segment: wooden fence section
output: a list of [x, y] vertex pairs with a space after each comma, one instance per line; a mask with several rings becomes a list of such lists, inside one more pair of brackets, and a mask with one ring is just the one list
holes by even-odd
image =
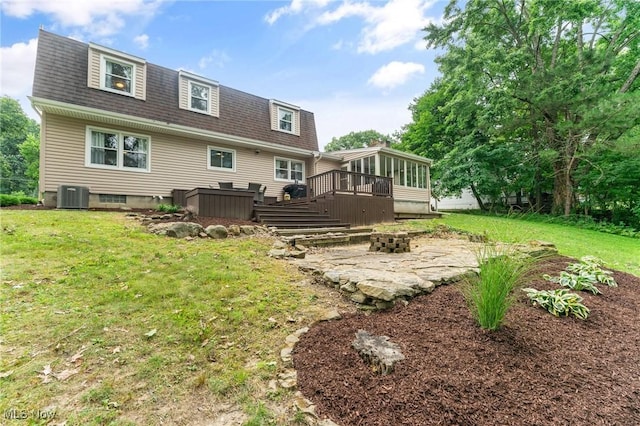
[[343, 223], [348, 223], [354, 226], [364, 226], [378, 223], [394, 221], [394, 200], [390, 197], [381, 197], [336, 193], [335, 195], [329, 194], [314, 198], [309, 204], [309, 208], [324, 214], [328, 214], [332, 219], [337, 219]]
[[254, 191], [245, 190], [227, 189], [196, 188], [185, 193], [187, 207], [196, 215], [207, 217], [234, 218], [238, 219], [251, 220], [254, 206]]
[[383, 177], [374, 175], [338, 170], [333, 170], [318, 175], [312, 176], [307, 178], [307, 198], [311, 199], [329, 194], [334, 195], [341, 193], [346, 194], [375, 196], [382, 197], [393, 197], [393, 183], [392, 178]]

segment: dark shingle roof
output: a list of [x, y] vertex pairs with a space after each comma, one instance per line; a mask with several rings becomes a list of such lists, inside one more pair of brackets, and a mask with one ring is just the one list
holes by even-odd
[[57, 101], [92, 108], [96, 108], [143, 118], [267, 142], [314, 151], [318, 151], [318, 144], [313, 113], [300, 109], [300, 136], [293, 135], [271, 130], [269, 100], [234, 89], [220, 85], [220, 113], [218, 118], [180, 109], [178, 105], [178, 71], [173, 70], [147, 62], [146, 100], [141, 100], [88, 87], [87, 81], [89, 45], [72, 39], [40, 30], [33, 88], [33, 97]]

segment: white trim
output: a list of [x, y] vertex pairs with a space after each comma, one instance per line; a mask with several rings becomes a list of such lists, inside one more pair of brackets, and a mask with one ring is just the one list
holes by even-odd
[[237, 136], [175, 124], [148, 119], [72, 104], [35, 97], [28, 97], [34, 109], [74, 117], [101, 122], [112, 122], [117, 126], [142, 128], [146, 131], [167, 132], [177, 135], [221, 141], [253, 149], [257, 148], [283, 154], [296, 154], [308, 157], [313, 157], [315, 151], [283, 145]]
[[269, 100], [270, 104], [271, 104], [284, 107], [284, 108], [291, 109], [296, 111], [300, 111], [301, 108], [298, 106], [281, 101], [275, 100], [276, 99], [271, 99]]
[[[295, 179], [289, 179], [292, 170], [291, 166], [292, 162], [301, 163], [302, 165], [302, 177], [297, 182], [304, 182], [306, 179], [306, 163], [304, 160], [282, 157], [274, 156], [274, 179], [275, 181], [292, 183], [296, 181]], [[277, 177], [277, 169], [278, 171], [277, 162], [278, 160], [283, 161], [287, 161], [288, 163], [287, 173], [288, 177], [287, 179], [284, 179]]]
[[[95, 126], [87, 125], [85, 135], [85, 167], [109, 170], [127, 171], [147, 173], [151, 173], [151, 136], [139, 134], [132, 132], [128, 132]], [[91, 143], [92, 139], [92, 132], [99, 132], [116, 134], [118, 138], [117, 157], [117, 165], [113, 166], [100, 164], [91, 163], [91, 153], [92, 147]], [[129, 136], [134, 136], [139, 138], [143, 138], [147, 140], [147, 157], [146, 168], [125, 167], [123, 164], [124, 140], [124, 135]]]
[[[187, 80], [188, 85], [187, 86], [188, 93], [187, 94], [188, 109], [191, 111], [207, 115], [211, 115], [212, 105], [212, 88], [210, 85], [204, 84], [198, 81]], [[208, 99], [206, 99], [207, 106], [207, 110], [202, 110], [192, 107], [192, 84], [194, 84], [201, 87], [205, 87], [208, 91]]]
[[209, 79], [183, 70], [179, 70], [178, 72], [181, 79], [183, 77], [189, 80], [195, 80], [210, 86], [219, 86], [219, 82], [218, 81]]
[[[342, 155], [342, 161], [346, 161], [344, 159], [345, 154], [353, 153], [358, 154], [382, 153], [390, 156], [402, 158], [424, 163], [430, 165], [434, 162], [431, 159], [414, 154], [401, 151], [392, 148], [382, 147], [369, 147], [365, 148], [360, 148], [347, 150], [333, 151], [330, 154], [338, 156]], [[358, 156], [350, 159], [362, 158]], [[328, 154], [327, 152], [322, 154]]]
[[[116, 57], [109, 56], [101, 53], [100, 56], [100, 89], [106, 91], [126, 96], [135, 97], [136, 89], [136, 64], [131, 62], [125, 61]], [[117, 63], [121, 65], [126, 65], [132, 67], [132, 74], [130, 80], [130, 92], [114, 89], [105, 85], [106, 69], [106, 62], [108, 61], [113, 63]]]
[[[236, 173], [236, 167], [237, 153], [235, 149], [225, 148], [214, 146], [209, 145], [207, 148], [207, 169], [212, 170], [230, 173], [231, 172]], [[232, 169], [222, 167], [212, 166], [211, 163], [211, 150], [214, 150], [231, 153], [232, 155]]]
[[113, 56], [122, 58], [126, 60], [136, 62], [140, 64], [146, 64], [146, 59], [139, 57], [123, 52], [103, 46], [91, 42], [88, 44], [89, 48], [103, 52]]

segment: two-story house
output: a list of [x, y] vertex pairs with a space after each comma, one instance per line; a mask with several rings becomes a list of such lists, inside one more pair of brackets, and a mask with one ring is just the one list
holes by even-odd
[[[143, 58], [93, 43], [88, 44], [40, 30], [31, 103], [41, 117], [40, 192], [46, 206], [59, 204], [60, 188], [86, 188], [87, 207], [115, 207], [152, 208], [160, 202], [171, 203], [177, 193], [197, 188], [216, 188], [225, 181], [235, 188], [249, 188], [249, 183], [259, 183], [266, 203], [282, 201], [287, 195], [285, 189], [292, 184], [310, 185], [306, 197], [335, 197], [340, 192], [356, 196], [394, 196], [397, 212], [429, 213], [429, 159], [383, 147], [331, 153], [319, 153], [313, 113], [287, 102], [260, 97], [227, 87], [212, 79], [182, 70], [174, 70], [150, 63]], [[360, 174], [376, 175], [394, 181], [384, 192]], [[308, 178], [341, 170], [343, 174], [312, 183]]]

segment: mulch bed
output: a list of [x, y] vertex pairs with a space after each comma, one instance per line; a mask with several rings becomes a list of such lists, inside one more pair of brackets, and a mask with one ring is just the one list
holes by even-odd
[[[298, 389], [317, 406], [317, 413], [341, 425], [537, 425], [640, 425], [640, 278], [621, 272], [614, 272], [619, 287], [615, 288], [599, 285], [601, 296], [579, 291], [591, 313], [586, 321], [570, 317], [556, 318], [541, 308], [532, 306], [523, 292], [507, 316], [506, 325], [497, 332], [482, 331], [472, 319], [457, 285], [441, 286], [431, 294], [415, 298], [407, 305], [399, 304], [390, 311], [366, 315], [362, 313], [346, 314], [341, 320], [319, 323], [303, 336], [294, 349], [293, 358], [298, 375]], [[397, 364], [394, 372], [386, 376], [378, 375], [361, 360], [351, 345], [359, 328], [373, 334], [389, 336], [391, 341], [399, 345], [406, 359]], [[532, 274], [526, 286], [541, 289], [552, 289], [558, 286], [542, 279], [542, 273], [557, 274], [573, 259], [558, 257], [547, 261]]]

